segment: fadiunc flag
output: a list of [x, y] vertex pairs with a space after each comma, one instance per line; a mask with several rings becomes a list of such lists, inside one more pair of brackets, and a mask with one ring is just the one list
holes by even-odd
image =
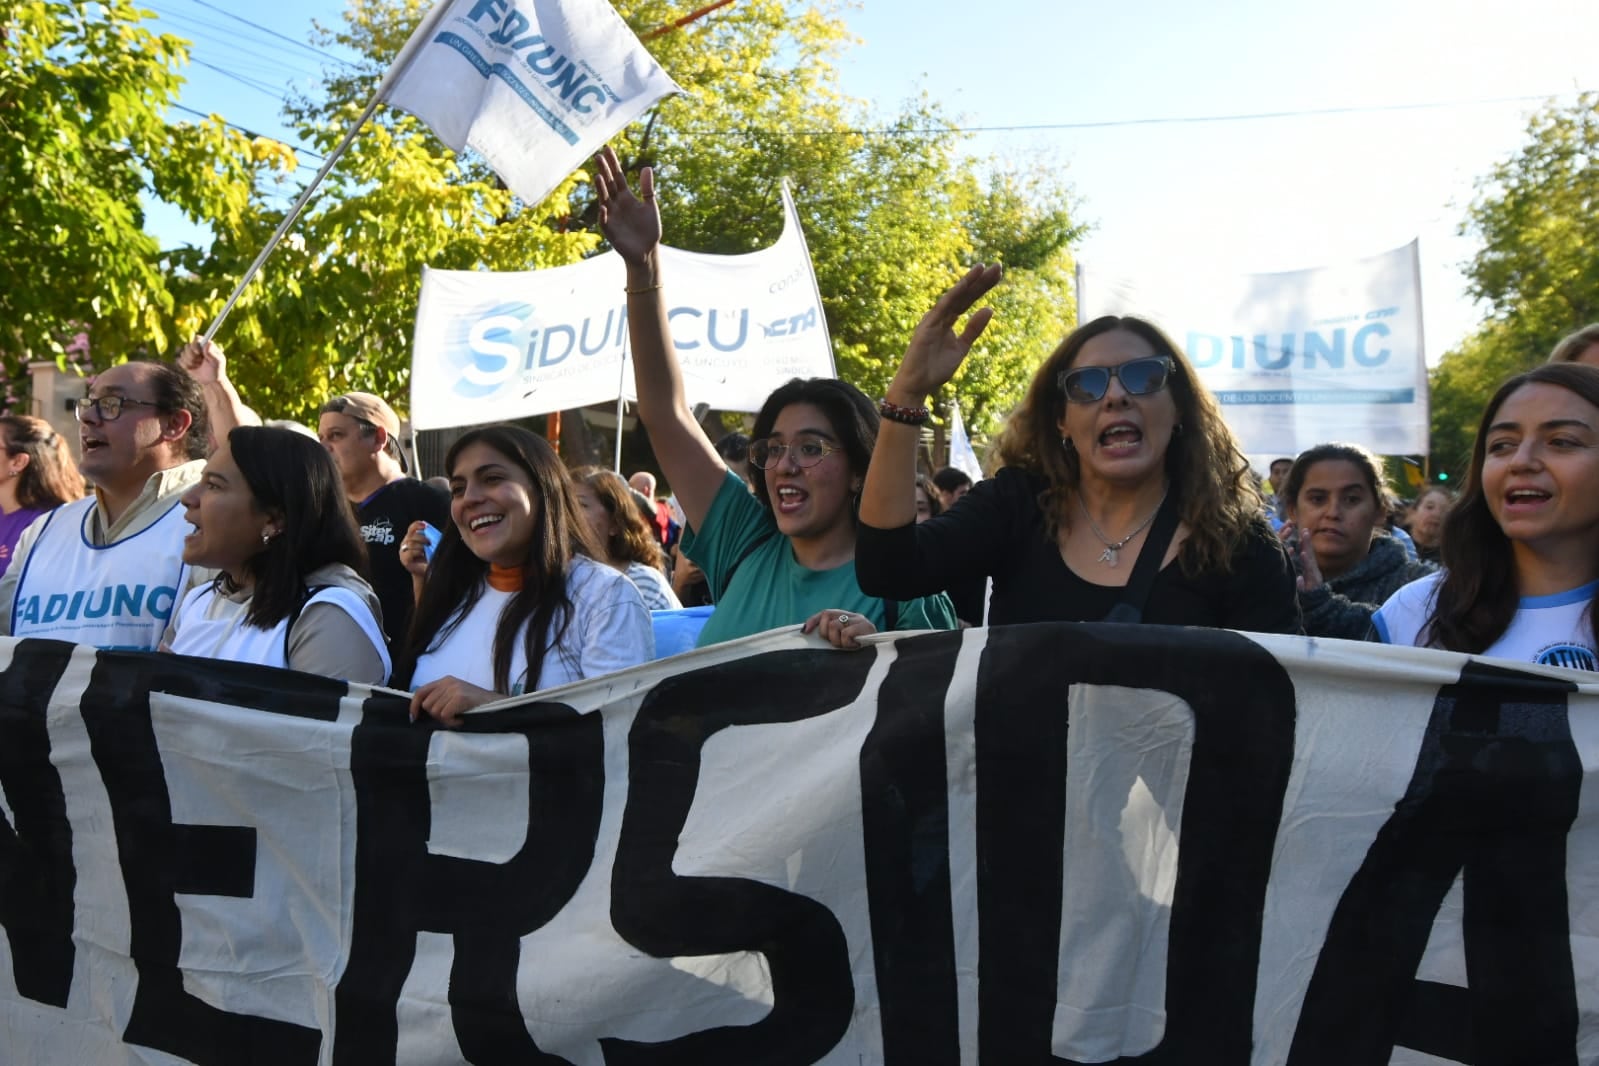
[[417, 28], [396, 61], [385, 101], [422, 119], [453, 150], [470, 147], [480, 153], [513, 192], [529, 203], [539, 202], [610, 137], [663, 97], [682, 90], [658, 65], [612, 7], [603, 0], [441, 0]]

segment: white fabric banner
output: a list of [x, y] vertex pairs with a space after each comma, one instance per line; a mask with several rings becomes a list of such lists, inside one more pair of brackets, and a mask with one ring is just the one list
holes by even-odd
[[1150, 1061], [1216, 1064], [1592, 1063], [1599, 1060], [1599, 692], [1595, 675], [1402, 648], [1150, 626], [1051, 624], [879, 638], [861, 653], [839, 652], [787, 629], [483, 709], [456, 732], [407, 721], [404, 697], [287, 672], [155, 653], [101, 653], [52, 641], [0, 641], [0, 1039], [6, 1063], [424, 1064], [468, 1062], [937, 1064]]
[[[573, 265], [532, 272], [424, 271], [413, 350], [411, 416], [416, 429], [435, 429], [524, 417], [636, 395], [631, 364], [623, 366], [628, 334], [623, 262], [614, 252], [608, 252]], [[733, 411], [756, 411], [771, 391], [793, 377], [832, 377], [835, 373], [829, 335], [797, 214], [786, 187], [782, 193], [786, 225], [777, 243], [755, 252], [736, 256], [703, 255], [662, 246], [664, 293], [688, 402]]]
[[1419, 276], [1418, 241], [1382, 255], [1315, 269], [1272, 274], [1232, 275], [1172, 266], [1126, 270], [1079, 267], [1079, 309], [1082, 323], [1107, 314], [1131, 315], [1152, 321], [1185, 350], [1206, 386], [1216, 395], [1229, 425], [1250, 455], [1290, 456], [1327, 441], [1354, 442], [1381, 454], [1425, 454], [1429, 447], [1429, 411]]
[[641, 115], [659, 98], [681, 90], [658, 65], [606, 0], [440, 0], [403, 48], [384, 100], [423, 119], [452, 150], [470, 147], [478, 151], [513, 192], [529, 203], [538, 203], [620, 129]]

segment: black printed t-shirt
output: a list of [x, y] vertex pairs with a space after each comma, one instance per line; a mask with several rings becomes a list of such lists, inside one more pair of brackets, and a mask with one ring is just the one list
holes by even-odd
[[388, 483], [356, 507], [359, 528], [368, 552], [372, 586], [378, 595], [382, 610], [384, 631], [392, 648], [402, 647], [414, 605], [412, 577], [400, 562], [399, 547], [409, 526], [417, 520], [424, 520], [442, 530], [449, 520], [449, 496], [445, 491], [408, 477]]

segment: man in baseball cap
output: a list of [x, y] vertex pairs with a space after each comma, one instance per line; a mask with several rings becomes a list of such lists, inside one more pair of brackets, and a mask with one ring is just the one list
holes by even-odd
[[360, 529], [368, 550], [372, 584], [379, 597], [384, 615], [384, 628], [392, 647], [401, 646], [414, 606], [413, 578], [399, 560], [399, 547], [410, 524], [420, 519], [442, 529], [449, 520], [449, 494], [406, 475], [408, 468], [400, 442], [400, 420], [391, 406], [381, 398], [366, 392], [349, 392], [331, 399], [321, 407], [317, 434], [340, 470], [346, 494], [355, 509]]

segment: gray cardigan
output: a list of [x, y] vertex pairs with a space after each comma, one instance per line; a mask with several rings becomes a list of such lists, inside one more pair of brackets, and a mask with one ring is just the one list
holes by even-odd
[[1398, 588], [1436, 571], [1434, 564], [1410, 560], [1401, 543], [1384, 532], [1373, 537], [1368, 556], [1352, 569], [1316, 589], [1298, 593], [1305, 634], [1314, 636], [1361, 640], [1368, 635], [1372, 615]]

